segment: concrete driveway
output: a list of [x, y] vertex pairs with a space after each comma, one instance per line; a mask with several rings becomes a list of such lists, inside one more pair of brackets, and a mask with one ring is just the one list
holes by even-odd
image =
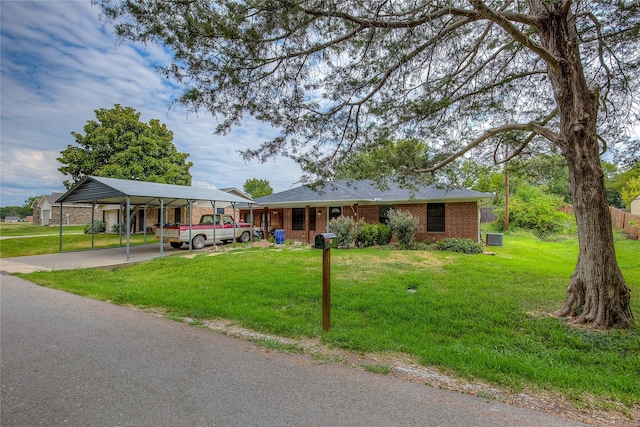
[[[0, 259], [0, 271], [11, 274], [16, 273], [28, 273], [36, 271], [45, 271], [71, 269], [105, 267], [118, 265], [127, 263], [125, 246], [112, 248], [78, 251], [71, 251], [51, 254], [19, 257], [5, 258]], [[145, 245], [130, 246], [130, 263], [160, 257], [160, 243], [152, 243]], [[188, 252], [183, 249], [172, 249], [169, 244], [164, 244], [163, 249], [164, 256], [179, 253], [184, 254]]]
[[260, 348], [249, 342], [138, 311], [38, 286], [15, 277], [3, 275], [1, 279], [0, 333], [1, 387], [1, 426], [31, 425], [279, 425], [362, 425], [477, 426], [573, 426], [581, 424], [545, 413], [358, 370], [343, 365]]

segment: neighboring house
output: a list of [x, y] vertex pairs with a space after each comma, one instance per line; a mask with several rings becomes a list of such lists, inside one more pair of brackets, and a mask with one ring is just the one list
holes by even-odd
[[631, 203], [630, 208], [630, 213], [633, 215], [640, 215], [640, 195], [634, 199]]
[[[252, 197], [248, 194], [234, 187], [230, 188], [222, 188], [219, 190], [226, 192], [235, 196], [243, 198], [247, 200], [248, 203], [253, 201]], [[234, 212], [234, 206], [229, 204], [225, 207], [216, 209], [217, 213], [222, 213], [237, 217], [240, 219], [240, 214], [237, 206]]]
[[[479, 208], [489, 205], [493, 198], [493, 194], [464, 189], [442, 189], [434, 187], [424, 187], [414, 191], [400, 188], [397, 184], [389, 183], [389, 188], [381, 191], [372, 180], [359, 181], [344, 180], [325, 183], [324, 187], [315, 191], [303, 186], [253, 200], [258, 205], [253, 208], [253, 224], [271, 231], [281, 229], [285, 230], [285, 238], [311, 243], [317, 233], [326, 232], [328, 220], [342, 216], [350, 216], [357, 220], [362, 219], [369, 224], [386, 222], [388, 209], [408, 211], [418, 218], [420, 226], [417, 236], [418, 241], [435, 241], [450, 237], [465, 238], [481, 241]], [[241, 218], [250, 220], [249, 209], [243, 208]]]
[[[41, 196], [35, 200], [32, 206], [33, 212], [33, 224], [46, 226], [51, 225], [56, 226], [60, 224], [60, 204], [55, 201], [65, 193], [54, 193], [50, 195]], [[62, 222], [63, 225], [82, 225], [91, 223], [91, 216], [92, 206], [89, 204], [63, 203]], [[98, 220], [102, 219], [102, 212], [96, 208], [94, 214], [94, 219]]]
[[20, 217], [14, 216], [8, 216], [3, 220], [7, 223], [15, 223], [20, 222]]

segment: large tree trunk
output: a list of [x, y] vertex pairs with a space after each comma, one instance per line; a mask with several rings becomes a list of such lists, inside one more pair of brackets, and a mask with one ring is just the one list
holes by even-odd
[[603, 173], [601, 168], [596, 127], [598, 106], [597, 89], [590, 89], [587, 84], [582, 67], [577, 43], [571, 43], [576, 37], [573, 17], [558, 4], [542, 6], [540, 0], [530, 0], [532, 12], [540, 18], [540, 36], [544, 47], [561, 60], [558, 66], [549, 66], [548, 74], [552, 84], [560, 115], [560, 137], [558, 143], [567, 162], [569, 173], [569, 189], [573, 199], [577, 224], [580, 250], [576, 267], [567, 289], [565, 306], [555, 314], [562, 317], [571, 317], [575, 323], [587, 323], [597, 328], [628, 327], [633, 321], [630, 305], [630, 290], [626, 285], [617, 263], [613, 240], [611, 217], [606, 200]]

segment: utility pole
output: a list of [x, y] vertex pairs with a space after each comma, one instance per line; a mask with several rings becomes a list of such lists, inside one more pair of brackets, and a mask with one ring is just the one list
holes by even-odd
[[504, 164], [505, 182], [505, 219], [504, 230], [508, 232], [509, 226], [509, 184], [508, 161], [508, 145], [505, 145], [505, 160]]

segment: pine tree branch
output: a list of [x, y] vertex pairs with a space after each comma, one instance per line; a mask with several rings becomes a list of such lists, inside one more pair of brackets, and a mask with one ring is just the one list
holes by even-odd
[[[504, 30], [516, 40], [538, 55], [553, 69], [559, 69], [560, 63], [553, 54], [520, 31], [509, 19], [507, 14], [494, 11], [487, 6], [480, 0], [469, 0], [473, 7], [486, 18], [494, 22], [504, 29]], [[535, 25], [535, 20], [531, 22]]]

